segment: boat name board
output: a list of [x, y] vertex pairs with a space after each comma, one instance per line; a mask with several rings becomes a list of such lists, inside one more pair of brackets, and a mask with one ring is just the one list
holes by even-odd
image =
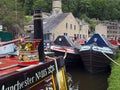
[[1, 82], [2, 82], [0, 86], [0, 90], [22, 90], [27, 88], [31, 86], [32, 85], [33, 85], [41, 80], [42, 80], [46, 77], [52, 74], [56, 71], [55, 67], [55, 63], [53, 61], [52, 63], [48, 65], [45, 67], [39, 68], [35, 70], [31, 71], [33, 72], [27, 73], [29, 72], [23, 73], [20, 75], [20, 74], [13, 79], [12, 78], [12, 81], [10, 77], [9, 80], [5, 81], [1, 80]]
[[110, 48], [106, 47], [99, 47], [95, 46], [91, 48], [95, 51], [98, 51], [106, 53], [113, 54], [113, 52]]
[[106, 53], [113, 54], [113, 52], [110, 48], [106, 47], [102, 47], [94, 46], [85, 46], [81, 47], [80, 51], [84, 51], [92, 49], [91, 50], [102, 52]]

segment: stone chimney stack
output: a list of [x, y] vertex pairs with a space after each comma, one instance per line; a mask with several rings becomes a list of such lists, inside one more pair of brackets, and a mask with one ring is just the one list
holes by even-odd
[[57, 14], [61, 14], [62, 12], [62, 0], [53, 0], [52, 3], [52, 13], [53, 15]]

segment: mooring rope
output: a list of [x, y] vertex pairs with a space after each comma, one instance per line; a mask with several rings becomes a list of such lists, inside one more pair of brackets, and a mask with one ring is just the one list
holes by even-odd
[[104, 55], [110, 60], [117, 65], [120, 66], [120, 64], [116, 62], [106, 54], [105, 53], [101, 51], [103, 54]]
[[[46, 58], [51, 59], [53, 59], [55, 63], [55, 66], [57, 74], [58, 74], [59, 70], [58, 72], [58, 67], [56, 58], [51, 58], [53, 57], [46, 56]], [[61, 80], [57, 79], [58, 80], [59, 90], [60, 88], [60, 81]]]
[[47, 56], [46, 57], [46, 58], [51, 59], [53, 59], [55, 62], [55, 67], [57, 72], [58, 72], [58, 68], [56, 58], [51, 57]]
[[65, 55], [64, 53], [63, 60], [64, 58], [64, 61], [67, 56], [67, 50], [65, 50]]

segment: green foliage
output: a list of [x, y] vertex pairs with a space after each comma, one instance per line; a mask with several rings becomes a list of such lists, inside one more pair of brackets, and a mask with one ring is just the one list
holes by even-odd
[[[62, 6], [63, 12], [72, 12], [74, 15], [75, 16], [80, 18], [84, 16], [85, 15], [89, 18], [94, 18], [102, 20], [119, 20], [120, 18], [120, 0], [62, 0]], [[17, 1], [19, 6], [18, 8], [21, 7], [21, 10], [23, 8], [25, 12], [26, 15], [33, 15], [33, 11], [36, 9], [40, 9], [45, 12], [51, 12], [52, 10], [52, 0], [0, 0], [0, 5], [1, 12], [4, 12], [1, 10], [5, 10], [6, 8], [6, 7], [2, 5], [4, 5], [11, 8], [7, 8], [12, 10], [15, 9], [14, 6], [15, 1]], [[5, 8], [5, 9], [1, 9], [3, 8]]]
[[33, 10], [38, 9], [39, 9], [45, 12], [50, 12], [52, 9], [51, 10], [52, 6], [52, 0], [34, 0], [33, 5]]
[[[82, 18], [83, 16], [87, 16], [89, 18], [94, 18], [102, 20], [119, 20], [120, 18], [120, 0], [62, 0], [62, 8], [63, 12], [72, 12], [75, 17]], [[24, 0], [20, 2], [24, 3], [25, 1], [25, 5], [24, 6], [26, 15], [31, 15], [33, 14], [33, 10], [36, 9], [40, 9], [45, 12], [51, 12], [52, 10], [52, 0]]]
[[[111, 64], [112, 68], [111, 74], [108, 80], [109, 86], [107, 90], [120, 90], [120, 66], [119, 66], [114, 63]], [[116, 60], [115, 61], [120, 64], [120, 51], [118, 51], [116, 56]]]
[[[65, 11], [66, 9], [66, 7], [70, 7], [70, 5], [73, 9], [72, 10], [67, 9], [68, 10], [73, 12], [74, 16], [81, 17], [84, 15], [85, 15], [90, 18], [94, 18], [102, 20], [116, 20], [120, 19], [120, 0], [73, 0], [75, 1], [71, 0], [67, 0], [65, 1], [63, 1], [64, 6], [63, 7], [63, 11], [65, 7]], [[67, 2], [69, 3], [67, 5], [66, 1]], [[71, 3], [68, 2], [72, 1], [71, 2]]]
[[63, 11], [64, 12], [74, 12], [75, 11], [77, 7], [77, 3], [76, 0], [64, 0], [62, 1], [62, 5], [63, 9], [62, 7]]
[[17, 2], [14, 1], [16, 0], [0, 0], [0, 21], [4, 26], [11, 27], [11, 25], [18, 23], [18, 24], [22, 26], [24, 18], [23, 19], [24, 15], [23, 8], [21, 7], [21, 3]]
[[[10, 23], [10, 22], [14, 22], [14, 19], [13, 18], [15, 16], [15, 10], [14, 10], [14, 7], [10, 3], [13, 3], [13, 1], [10, 1], [9, 3], [7, 3], [8, 0], [0, 0], [0, 20], [1, 20], [1, 22], [3, 22], [3, 23]], [[12, 17], [13, 16], [13, 17]]]
[[120, 56], [120, 50], [118, 51], [117, 52], [117, 53], [115, 57], [117, 60]]
[[32, 15], [33, 13], [33, 0], [25, 0], [24, 7], [26, 16], [27, 15]]
[[27, 23], [31, 21], [32, 19], [32, 17], [30, 16], [25, 16], [25, 22]]

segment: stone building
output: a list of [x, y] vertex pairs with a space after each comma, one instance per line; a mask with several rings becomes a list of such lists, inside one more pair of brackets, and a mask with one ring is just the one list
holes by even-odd
[[104, 21], [98, 21], [98, 23], [95, 28], [95, 33], [98, 33], [109, 39], [112, 39], [110, 38], [115, 39], [120, 35], [120, 23], [116, 22]]
[[[43, 11], [43, 26], [44, 40], [55, 40], [58, 35], [66, 35], [70, 37], [76, 37], [84, 39], [87, 39], [88, 37], [89, 24], [84, 21], [85, 20], [80, 20], [77, 18], [75, 18], [71, 12], [67, 13], [63, 13], [62, 10], [61, 4], [61, 0], [53, 0], [52, 9], [52, 14], [44, 13]], [[27, 31], [31, 31], [29, 32], [33, 31], [34, 27], [33, 20], [32, 21], [28, 23], [25, 27], [26, 32]]]

